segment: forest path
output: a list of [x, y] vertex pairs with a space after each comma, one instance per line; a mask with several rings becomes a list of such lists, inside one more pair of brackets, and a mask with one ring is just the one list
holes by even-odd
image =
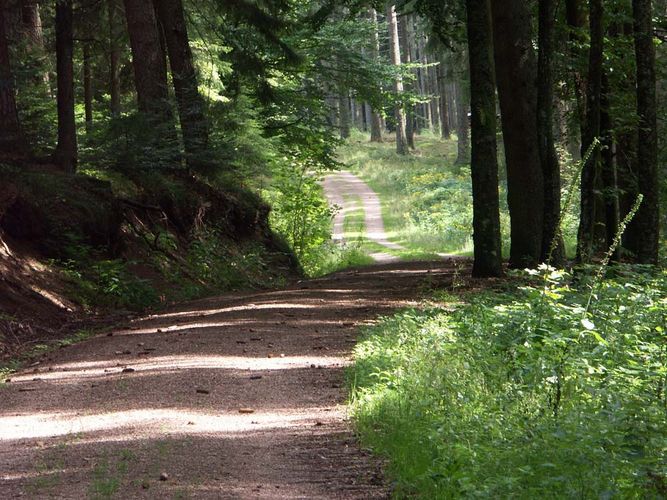
[[419, 291], [450, 284], [457, 269], [452, 261], [384, 264], [302, 282], [282, 290], [232, 294], [188, 303], [131, 322], [108, 333], [50, 353], [0, 387], [0, 498], [111, 498], [356, 498], [361, 499], [384, 498], [389, 494], [378, 463], [358, 447], [346, 418], [344, 368], [348, 364], [359, 326], [417, 299]]
[[[402, 246], [389, 240], [384, 227], [380, 197], [360, 178], [348, 171], [340, 171], [333, 174], [327, 175], [322, 183], [325, 194], [330, 204], [341, 207], [335, 216], [333, 224], [333, 233], [332, 238], [336, 241], [343, 243], [345, 234], [344, 225], [346, 215], [357, 208], [356, 204], [349, 200], [360, 199], [364, 213], [365, 231], [365, 237], [369, 240], [380, 245], [393, 250], [405, 250]], [[378, 262], [385, 263], [399, 261], [398, 257], [385, 252], [378, 252], [370, 255]]]

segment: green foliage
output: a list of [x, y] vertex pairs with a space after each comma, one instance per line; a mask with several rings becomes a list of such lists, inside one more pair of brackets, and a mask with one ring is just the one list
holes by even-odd
[[404, 311], [369, 329], [357, 349], [352, 375], [354, 418], [364, 441], [390, 459], [390, 472], [397, 482], [397, 495], [427, 498], [477, 497], [566, 498], [661, 498], [667, 493], [667, 352], [664, 339], [667, 316], [667, 272], [647, 276], [620, 266], [613, 280], [589, 284], [596, 288], [595, 307], [586, 314], [587, 291], [586, 280], [579, 279], [580, 290], [573, 288], [569, 274], [548, 268], [533, 272], [537, 278], [513, 294], [481, 294], [456, 307]]

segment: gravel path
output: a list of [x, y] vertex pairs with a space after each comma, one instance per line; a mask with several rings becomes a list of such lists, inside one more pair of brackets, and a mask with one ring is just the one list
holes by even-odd
[[[362, 203], [365, 221], [365, 238], [389, 249], [398, 250], [404, 250], [401, 245], [389, 241], [384, 228], [381, 205], [378, 195], [360, 178], [348, 171], [341, 171], [324, 177], [323, 186], [325, 194], [330, 204], [341, 207], [334, 219], [333, 228], [333, 239], [340, 242], [344, 242], [344, 225], [345, 215], [358, 207], [353, 203], [347, 201], [358, 197]], [[399, 261], [397, 257], [385, 252], [370, 254], [376, 261], [385, 263]]]
[[[298, 498], [372, 499], [387, 497], [389, 491], [378, 463], [357, 446], [347, 419], [344, 374], [359, 326], [415, 300], [417, 291], [451, 283], [454, 265], [443, 262], [391, 263], [299, 283], [284, 290], [222, 296], [185, 304], [134, 321], [86, 341], [49, 353], [0, 388], [0, 498], [213, 498], [217, 499]], [[371, 233], [382, 241], [381, 225], [369, 225]]]

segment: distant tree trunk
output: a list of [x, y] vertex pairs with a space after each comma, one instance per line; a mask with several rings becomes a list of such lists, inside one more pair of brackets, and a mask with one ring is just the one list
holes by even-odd
[[93, 120], [92, 99], [93, 95], [92, 82], [92, 73], [91, 62], [90, 45], [86, 41], [83, 45], [83, 71], [84, 101], [85, 123], [86, 134], [92, 132]]
[[[602, 0], [589, 0], [590, 11], [589, 18], [590, 40], [589, 63], [586, 97], [586, 108], [585, 125], [582, 137], [582, 158], [600, 135], [600, 124], [603, 53], [603, 38], [604, 34], [602, 21], [603, 11]], [[589, 262], [595, 249], [595, 222], [597, 217], [596, 209], [600, 180], [599, 166], [600, 162], [600, 148], [596, 148], [584, 165], [581, 176], [580, 222], [578, 231], [577, 258], [578, 262]]]
[[583, 0], [566, 0], [565, 4], [566, 8], [566, 19], [570, 32], [569, 36], [570, 56], [570, 65], [572, 68], [572, 80], [576, 101], [578, 122], [580, 133], [582, 140], [585, 133], [586, 111], [586, 78], [578, 68], [580, 66], [579, 60], [585, 58], [581, 47], [584, 43], [583, 36], [578, 32], [584, 28], [586, 20], [585, 10], [583, 6]]
[[[418, 71], [419, 93], [422, 98], [429, 94], [429, 84], [427, 68], [421, 67]], [[421, 114], [423, 118], [423, 126], [431, 132], [433, 129], [433, 118], [431, 114], [431, 108], [429, 102], [425, 102], [420, 105], [422, 111]], [[417, 49], [419, 58], [418, 59], [421, 64], [425, 65], [430, 63], [425, 51], [425, 40], [422, 35], [418, 39]]]
[[131, 48], [138, 107], [140, 111], [160, 120], [167, 119], [171, 122], [172, 114], [168, 104], [167, 70], [154, 8], [151, 0], [124, 0], [126, 17]]
[[[401, 60], [402, 64], [411, 64], [411, 44], [410, 21], [409, 16], [405, 15], [400, 17], [399, 25], [400, 49]], [[405, 116], [406, 114], [406, 127], [405, 131], [408, 148], [415, 149], [415, 144], [414, 109], [414, 105], [406, 105]], [[411, 81], [405, 82], [405, 90], [412, 93], [414, 92], [414, 87]]]
[[107, 6], [109, 26], [109, 82], [110, 104], [110, 110], [113, 117], [118, 117], [121, 113], [120, 71], [120, 66], [119, 29], [118, 12], [120, 8], [118, 4], [118, 0], [107, 0]]
[[564, 260], [564, 246], [558, 225], [561, 211], [560, 192], [560, 167], [555, 148], [553, 132], [553, 116], [554, 102], [553, 79], [554, 30], [555, 26], [555, 0], [539, 0], [539, 35], [537, 107], [537, 124], [539, 155], [544, 178], [544, 229], [541, 258], [543, 262], [550, 258], [557, 266]]
[[[46, 55], [42, 23], [39, 8], [39, 4], [37, 0], [21, 0], [21, 25], [22, 31], [26, 40], [26, 46], [28, 54], [40, 68], [44, 68], [44, 66], [41, 61]], [[44, 86], [48, 91], [49, 75], [45, 69], [37, 77], [37, 83]], [[50, 95], [50, 92], [44, 92]]]
[[[609, 81], [607, 76], [603, 71], [601, 98], [600, 139], [602, 144], [601, 159], [601, 175], [604, 188], [604, 222], [606, 233], [605, 243], [607, 248], [612, 246], [620, 220], [617, 173], [615, 155], [615, 144], [613, 134], [613, 124], [611, 115], [609, 93], [610, 95]], [[620, 256], [620, 248], [617, 248], [613, 257], [617, 260]]]
[[54, 157], [54, 161], [63, 171], [72, 173], [76, 170], [77, 158], [77, 144], [74, 108], [73, 52], [73, 21], [72, 0], [57, 0], [55, 10], [55, 24], [57, 67], [57, 100], [58, 122], [58, 141]]
[[185, 151], [187, 156], [188, 164], [196, 169], [201, 159], [201, 155], [208, 146], [209, 137], [208, 130], [208, 125], [204, 112], [204, 102], [198, 90], [198, 81], [192, 53], [189, 41], [183, 7], [181, 0], [155, 0], [159, 19], [162, 26], [167, 48], [176, 98], [178, 105], [179, 115]]
[[347, 89], [341, 91], [339, 99], [339, 106], [340, 128], [340, 136], [342, 139], [346, 139], [350, 137], [351, 130], [350, 119], [350, 101], [348, 91]]
[[637, 66], [637, 113], [639, 117], [638, 136], [637, 179], [639, 192], [644, 196], [642, 204], [632, 224], [637, 227], [631, 234], [641, 236], [641, 238], [631, 238], [628, 242], [629, 249], [634, 252], [639, 263], [656, 264], [658, 259], [660, 219], [659, 215], [659, 189], [657, 161], [657, 115], [655, 57], [655, 47], [653, 43], [652, 4], [651, 0], [633, 0], [635, 54]]
[[472, 153], [471, 170], [473, 194], [473, 228], [474, 254], [473, 275], [481, 277], [502, 276], [498, 181], [498, 173], [496, 139], [496, 118], [494, 65], [492, 53], [491, 17], [489, 0], [466, 0], [467, 12], [467, 31], [470, 67], [472, 126]]
[[[397, 18], [394, 3], [389, 3], [387, 7], [387, 18], [390, 42], [390, 47], [391, 63], [397, 67], [401, 65], [401, 60], [399, 39]], [[396, 149], [397, 153], [402, 155], [408, 152], [407, 140], [405, 131], [406, 125], [405, 115], [401, 105], [397, 104], [395, 108], [396, 134]], [[401, 77], [397, 76], [394, 80], [394, 91], [399, 97], [403, 92], [403, 82]]]
[[[456, 81], [454, 87], [455, 93], [455, 97], [457, 121], [457, 158], [455, 163], [458, 165], [462, 164], [466, 164], [470, 162], [470, 140], [469, 136], [470, 122], [468, 114], [469, 109], [468, 102], [466, 98], [467, 90], [460, 81]], [[494, 83], [495, 85], [495, 76]]]
[[495, 65], [501, 114], [508, 183], [508, 204], [511, 222], [510, 266], [514, 268], [536, 267], [540, 261], [542, 250], [544, 211], [544, 182], [538, 146], [537, 123], [536, 61], [532, 46], [531, 17], [529, 7], [524, 0], [508, 0], [504, 2], [492, 2]]
[[448, 98], [445, 65], [445, 61], [444, 57], [441, 57], [437, 70], [438, 87], [440, 99], [440, 111], [441, 133], [441, 139], [451, 139], [451, 130], [449, 120]]
[[[432, 131], [439, 134], [440, 128], [439, 94], [439, 90], [437, 80], [437, 69], [431, 65], [427, 70], [428, 93], [431, 97], [428, 103], [432, 120]], [[431, 63], [435, 61], [431, 61]]]
[[[381, 114], [377, 110], [373, 108], [372, 111], [370, 123], [371, 135], [370, 142], [383, 142], [382, 135], [382, 128], [383, 130]], [[375, 62], [379, 57], [380, 44], [379, 43], [379, 37], [377, 25], [377, 13], [375, 9], [369, 8], [369, 14], [370, 20], [373, 26], [373, 39], [371, 45], [372, 57]]]
[[20, 124], [16, 103], [16, 93], [13, 73], [11, 69], [9, 49], [5, 22], [4, 9], [0, 7], [0, 81], [2, 84], [0, 86], [0, 154], [4, 158], [12, 158], [25, 156], [27, 149], [25, 139]]

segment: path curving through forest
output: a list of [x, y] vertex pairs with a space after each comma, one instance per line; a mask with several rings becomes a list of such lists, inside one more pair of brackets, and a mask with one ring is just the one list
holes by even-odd
[[113, 496], [119, 498], [316, 498], [357, 499], [387, 498], [388, 489], [378, 463], [357, 445], [346, 416], [344, 372], [360, 326], [396, 309], [413, 303], [418, 290], [449, 285], [457, 269], [450, 261], [408, 263], [394, 263], [343, 272], [315, 280], [300, 282], [283, 290], [233, 294], [182, 304], [160, 313], [140, 318], [86, 341], [48, 353], [39, 362], [13, 376], [0, 390], [0, 498], [76, 498]]
[[[357, 199], [361, 200], [361, 207], [364, 212], [365, 232], [364, 236], [371, 241], [392, 250], [404, 250], [404, 247], [389, 240], [384, 227], [381, 202], [379, 196], [370, 187], [367, 183], [349, 171], [340, 171], [326, 176], [322, 183], [326, 197], [331, 205], [340, 207], [334, 218], [332, 237], [334, 241], [344, 243], [345, 232], [344, 228], [345, 216], [357, 208], [355, 201]], [[378, 262], [385, 263], [399, 261], [398, 257], [386, 252], [378, 252], [370, 255]]]

